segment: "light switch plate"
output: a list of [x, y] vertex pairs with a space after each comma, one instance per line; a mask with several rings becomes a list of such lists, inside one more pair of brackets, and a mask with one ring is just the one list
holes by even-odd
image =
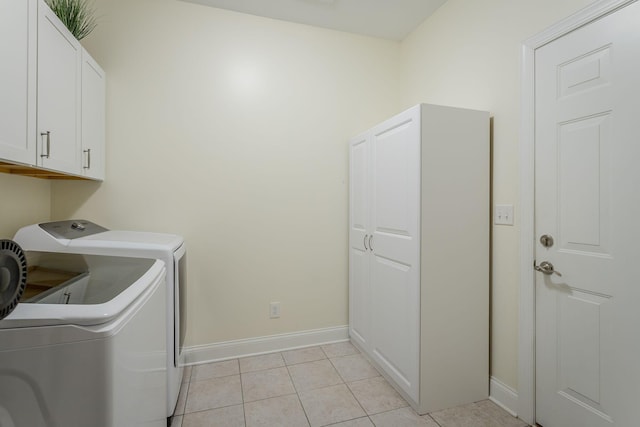
[[494, 224], [499, 225], [514, 225], [514, 209], [513, 205], [509, 204], [496, 204], [494, 211]]

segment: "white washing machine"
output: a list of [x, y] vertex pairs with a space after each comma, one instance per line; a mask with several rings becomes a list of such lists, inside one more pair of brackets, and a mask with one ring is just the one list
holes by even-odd
[[167, 380], [166, 417], [173, 415], [176, 406], [183, 375], [182, 352], [186, 328], [185, 314], [186, 292], [186, 248], [184, 240], [181, 236], [170, 234], [130, 231], [112, 231], [91, 222], [83, 220], [62, 221], [30, 225], [19, 230], [13, 239], [26, 250], [53, 251], [69, 253], [75, 253], [156, 259], [163, 260], [166, 266], [167, 324], [167, 355], [166, 372]]
[[161, 260], [106, 256], [26, 251], [28, 270], [25, 289], [20, 302], [10, 314], [0, 321], [0, 427], [124, 426], [165, 427], [166, 365], [166, 335], [163, 321], [166, 311], [165, 267]]

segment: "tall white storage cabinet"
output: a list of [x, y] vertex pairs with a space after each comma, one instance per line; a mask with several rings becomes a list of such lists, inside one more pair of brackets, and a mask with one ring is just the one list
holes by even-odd
[[489, 116], [487, 112], [422, 104], [393, 117], [350, 141], [349, 331], [351, 339], [377, 366], [420, 414], [487, 398], [489, 389], [490, 144]]

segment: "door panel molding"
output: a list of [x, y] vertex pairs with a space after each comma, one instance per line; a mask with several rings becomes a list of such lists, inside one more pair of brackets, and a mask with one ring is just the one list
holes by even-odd
[[574, 30], [626, 6], [638, 0], [601, 0], [594, 3], [532, 37], [524, 41], [521, 48], [521, 91], [522, 95], [520, 137], [520, 204], [521, 208], [519, 310], [518, 377], [518, 416], [524, 421], [530, 424], [535, 424], [535, 280], [533, 262], [535, 257], [534, 196], [534, 176], [535, 142], [534, 138], [535, 100], [535, 50], [569, 33]]

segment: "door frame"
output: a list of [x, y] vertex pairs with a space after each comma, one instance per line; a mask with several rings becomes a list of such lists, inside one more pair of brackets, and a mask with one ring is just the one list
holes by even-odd
[[535, 146], [535, 50], [575, 30], [638, 0], [599, 0], [523, 42], [521, 49], [521, 97], [520, 152], [520, 204], [521, 214], [520, 247], [519, 319], [518, 358], [518, 396], [517, 411], [519, 418], [530, 424], [535, 425], [535, 295], [535, 273], [533, 266], [535, 255]]

